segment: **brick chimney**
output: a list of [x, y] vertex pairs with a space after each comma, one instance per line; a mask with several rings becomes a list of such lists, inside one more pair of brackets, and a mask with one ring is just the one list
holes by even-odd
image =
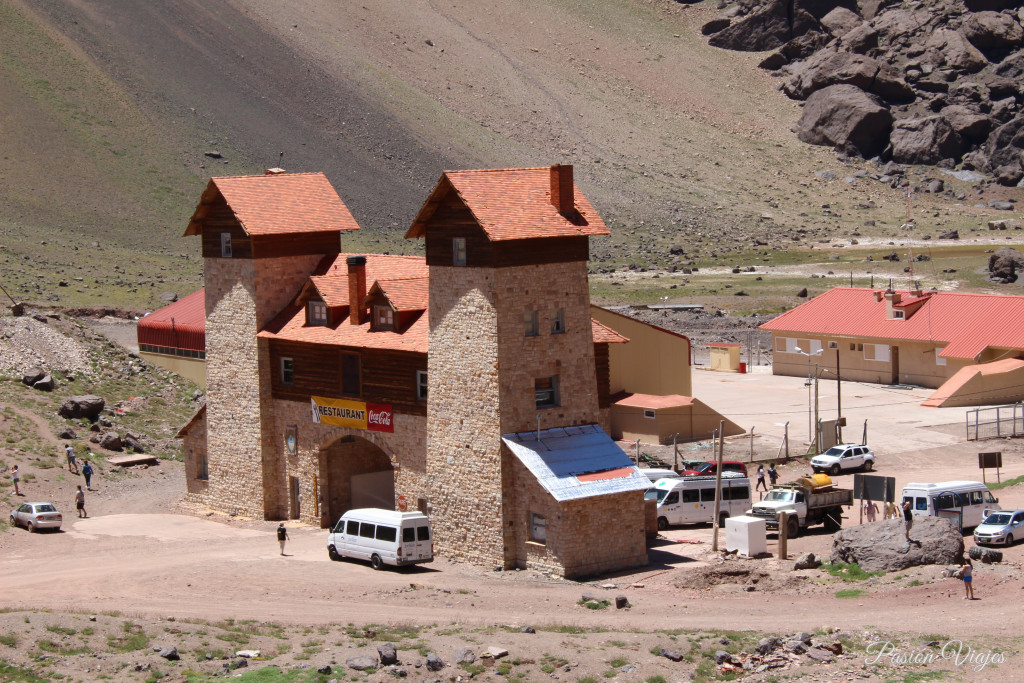
[[551, 202], [556, 208], [560, 214], [567, 217], [572, 215], [575, 211], [574, 200], [573, 166], [556, 164], [550, 167], [550, 186]]
[[892, 319], [903, 318], [903, 311], [899, 311], [898, 314], [894, 313], [894, 306], [896, 306], [900, 303], [902, 296], [901, 292], [896, 292], [890, 289], [885, 292], [884, 296], [886, 303], [886, 314], [887, 319]]
[[347, 256], [349, 295], [349, 312], [350, 324], [359, 325], [367, 321], [363, 305], [366, 295], [366, 275], [365, 270], [366, 256]]

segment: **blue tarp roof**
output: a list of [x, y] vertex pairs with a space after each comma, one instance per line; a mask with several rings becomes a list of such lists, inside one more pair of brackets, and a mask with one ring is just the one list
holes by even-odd
[[[535, 431], [503, 435], [502, 440], [538, 480], [541, 485], [559, 502], [588, 497], [632, 491], [642, 491], [650, 488], [651, 482], [613, 440], [597, 425], [582, 425], [544, 430], [539, 433]], [[579, 476], [619, 470], [626, 470], [611, 478], [580, 481]]]

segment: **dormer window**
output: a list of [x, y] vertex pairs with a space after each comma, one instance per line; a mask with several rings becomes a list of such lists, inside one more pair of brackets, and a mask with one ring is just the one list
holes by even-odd
[[892, 312], [893, 319], [905, 319], [905, 311], [901, 310], [894, 309]]
[[386, 305], [373, 305], [372, 329], [377, 330], [394, 330], [394, 313], [393, 309]]
[[325, 302], [321, 301], [312, 300], [307, 303], [307, 321], [309, 325], [327, 325], [327, 307]]
[[453, 265], [460, 266], [466, 265], [467, 259], [466, 238], [462, 237], [457, 237], [452, 239]]

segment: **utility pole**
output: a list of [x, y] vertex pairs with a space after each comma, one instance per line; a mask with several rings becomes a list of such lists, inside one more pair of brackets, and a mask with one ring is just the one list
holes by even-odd
[[714, 553], [718, 551], [719, 522], [721, 495], [722, 490], [721, 483], [724, 443], [724, 420], [721, 420], [719, 430], [719, 446], [717, 456], [716, 479], [715, 494], [713, 544], [712, 549]]
[[820, 435], [819, 399], [818, 382], [820, 372], [819, 374], [818, 364], [815, 364], [814, 385], [814, 423], [815, 427], [814, 442], [815, 452], [818, 453], [821, 451]]

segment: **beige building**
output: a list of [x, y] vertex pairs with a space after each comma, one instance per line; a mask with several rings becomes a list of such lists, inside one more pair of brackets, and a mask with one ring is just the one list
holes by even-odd
[[572, 577], [646, 564], [643, 492], [650, 484], [610, 438], [610, 349], [628, 340], [592, 319], [586, 271], [590, 236], [608, 234], [599, 216], [573, 182], [571, 166], [546, 168], [445, 172], [406, 235], [425, 240], [426, 258], [341, 253], [341, 234], [359, 227], [322, 174], [280, 174], [211, 180], [185, 234], [201, 236], [205, 271], [207, 405], [184, 429], [188, 498], [214, 508], [267, 519], [299, 519], [325, 527], [352, 507], [418, 508], [431, 513], [437, 553], [491, 566], [532, 567]]
[[1018, 364], [1003, 362], [1024, 357], [1024, 296], [835, 288], [760, 326], [771, 331], [773, 342], [773, 370], [774, 374], [811, 377], [817, 372], [823, 378], [889, 384], [908, 384], [938, 389], [925, 405], [979, 405], [1009, 403], [1024, 399]]

